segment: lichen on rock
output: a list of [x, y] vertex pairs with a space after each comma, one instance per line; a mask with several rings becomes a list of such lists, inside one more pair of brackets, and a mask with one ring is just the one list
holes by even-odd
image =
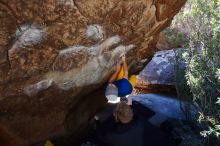
[[12, 52], [16, 49], [23, 48], [30, 46], [36, 45], [42, 43], [43, 39], [44, 41], [46, 36], [47, 35], [46, 30], [47, 29], [41, 26], [40, 26], [25, 25], [21, 27], [21, 31], [17, 29], [15, 33], [15, 37], [16, 41], [12, 47], [9, 51], [9, 54], [14, 53]]
[[[94, 84], [99, 84], [106, 76], [109, 72], [109, 70], [112, 70], [114, 64], [119, 60], [121, 55], [129, 51], [135, 47], [134, 45], [127, 45], [129, 46], [119, 45], [121, 40], [119, 36], [113, 36], [108, 38], [100, 43], [98, 43], [90, 47], [80, 46], [72, 46], [68, 48], [60, 50], [58, 55], [55, 60], [53, 66], [53, 71], [48, 72], [44, 78], [47, 79], [32, 85], [29, 85], [23, 89], [28, 96], [32, 96], [43, 90], [47, 90], [46, 89], [53, 84], [51, 84], [53, 82], [59, 87], [63, 90], [68, 90], [74, 88], [86, 86]], [[47, 84], [46, 88], [43, 83], [47, 82], [50, 81], [50, 84]], [[116, 45], [116, 47], [112, 49], [112, 46]], [[89, 27], [86, 29], [90, 29]]]
[[104, 39], [105, 35], [105, 33], [102, 26], [101, 26], [97, 24], [95, 24], [87, 26], [86, 35], [87, 38], [89, 39], [93, 39], [97, 41], [100, 40]]

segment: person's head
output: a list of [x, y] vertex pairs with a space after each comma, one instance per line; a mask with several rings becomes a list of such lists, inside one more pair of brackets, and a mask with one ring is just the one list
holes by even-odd
[[128, 105], [124, 102], [120, 102], [116, 107], [113, 113], [114, 116], [116, 121], [120, 122], [124, 124], [129, 123], [133, 118], [133, 112], [130, 106]]

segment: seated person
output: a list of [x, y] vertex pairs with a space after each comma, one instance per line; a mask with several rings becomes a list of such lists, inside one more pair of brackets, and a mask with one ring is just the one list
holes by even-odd
[[117, 63], [115, 70], [115, 71], [110, 78], [108, 82], [108, 85], [105, 92], [105, 95], [108, 101], [111, 102], [117, 101], [118, 97], [125, 98], [126, 98], [126, 96], [132, 93], [133, 88], [131, 83], [129, 82], [128, 77], [128, 69], [125, 57], [125, 55], [122, 56], [122, 61], [123, 77], [121, 79], [117, 80], [116, 80], [120, 71], [121, 68], [119, 63]]
[[158, 128], [152, 125], [148, 122], [147, 123], [147, 118], [142, 115], [141, 112], [135, 112], [138, 110], [133, 110], [131, 95], [130, 97], [129, 95], [127, 104], [123, 101], [119, 103], [118, 104], [115, 109], [112, 116], [108, 119], [102, 123], [99, 122], [97, 116], [95, 117], [97, 125], [96, 124], [97, 130], [96, 128], [98, 138], [101, 142], [100, 146], [174, 146], [174, 145], [164, 133]]

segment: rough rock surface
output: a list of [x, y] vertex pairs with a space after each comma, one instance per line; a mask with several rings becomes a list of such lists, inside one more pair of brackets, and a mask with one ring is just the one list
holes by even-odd
[[[147, 65], [140, 73], [138, 77], [140, 78], [138, 79], [146, 84], [153, 85], [175, 85], [175, 69], [176, 57], [175, 53], [177, 53], [184, 49], [181, 49], [180, 48], [176, 50], [176, 52], [173, 50], [169, 50], [159, 51], [155, 53], [152, 59]], [[179, 65], [180, 69], [184, 69], [185, 67], [185, 63], [183, 62], [179, 62]]]
[[[130, 68], [133, 72], [141, 69], [149, 57], [153, 55], [159, 32], [169, 26], [174, 16], [184, 4], [187, 0], [81, 0], [5, 0], [1, 0], [0, 3], [0, 108], [0, 140], [5, 142], [0, 145], [25, 145], [49, 138], [66, 135], [68, 132], [77, 133], [84, 128], [79, 126], [85, 124], [89, 118], [104, 102], [98, 98], [101, 102], [96, 102], [88, 96], [82, 97], [100, 86], [109, 76], [115, 63], [121, 54], [126, 51]], [[74, 121], [78, 127], [71, 129], [66, 128], [65, 123], [69, 119], [69, 122]], [[67, 118], [71, 110], [73, 115], [80, 111], [82, 115], [75, 118]], [[84, 103], [82, 99], [91, 99]], [[81, 104], [81, 110], [73, 110], [78, 108]]]
[[156, 45], [156, 46], [158, 49], [159, 50], [168, 50], [173, 47], [171, 47], [171, 46], [167, 41], [165, 37], [163, 32], [162, 31], [159, 35], [158, 41]]

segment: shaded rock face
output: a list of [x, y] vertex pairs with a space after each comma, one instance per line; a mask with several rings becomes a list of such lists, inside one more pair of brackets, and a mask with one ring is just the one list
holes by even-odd
[[[71, 121], [78, 122], [76, 125], [82, 125], [88, 122], [88, 116], [91, 116], [104, 102], [87, 102], [84, 105], [82, 99], [91, 99], [86, 95], [103, 84], [109, 76], [115, 63], [117, 62], [122, 53], [127, 53], [127, 60], [132, 71], [137, 71], [142, 69], [147, 59], [153, 55], [155, 46], [159, 32], [168, 26], [171, 22], [174, 16], [184, 4], [186, 0], [130, 0], [126, 1], [118, 0], [31, 0], [27, 1], [23, 0], [2, 0], [0, 3], [0, 93], [0, 129], [2, 129], [0, 139], [3, 139], [7, 145], [25, 145], [49, 138], [66, 135], [68, 133], [77, 133], [84, 128], [69, 129], [65, 127], [65, 123], [69, 119], [67, 123]], [[74, 116], [74, 111], [79, 105], [83, 105], [82, 110], [85, 114], [83, 119], [79, 116], [74, 118], [67, 118], [71, 111]], [[91, 106], [96, 108], [89, 109]]]
[[[198, 117], [198, 111], [196, 108], [196, 106], [190, 103], [186, 102], [187, 101], [182, 102], [182, 103], [181, 107], [179, 101], [176, 96], [167, 96], [159, 94], [140, 94], [142, 95], [137, 95], [133, 97], [134, 100], [139, 102], [141, 103], [156, 113], [164, 115], [166, 117], [173, 118], [181, 120], [189, 120], [184, 113], [181, 108], [182, 105], [184, 107], [188, 106], [192, 115], [193, 115], [193, 118]], [[164, 108], [161, 108], [162, 107]]]

